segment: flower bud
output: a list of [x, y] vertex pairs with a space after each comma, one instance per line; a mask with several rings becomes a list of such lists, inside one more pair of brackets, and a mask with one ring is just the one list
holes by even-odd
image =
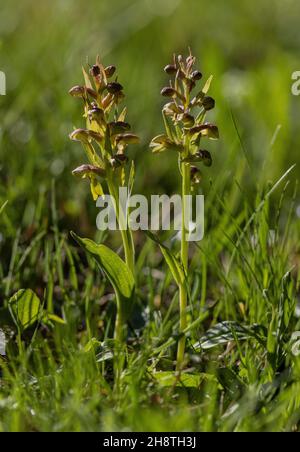
[[163, 112], [168, 116], [172, 116], [175, 114], [182, 114], [183, 108], [177, 105], [173, 102], [168, 102], [170, 103], [165, 104], [163, 108]]
[[94, 77], [96, 77], [100, 75], [101, 71], [100, 67], [98, 67], [100, 66], [96, 64], [95, 66], [94, 64], [90, 70], [90, 74]]
[[202, 135], [212, 139], [218, 139], [219, 137], [219, 132], [218, 127], [212, 124], [208, 123], [207, 123], [203, 125]]
[[102, 123], [104, 119], [104, 112], [101, 108], [97, 107], [91, 108], [88, 112], [89, 119], [92, 120], [99, 121], [97, 122]]
[[127, 163], [128, 161], [128, 157], [126, 155], [122, 154], [116, 154], [111, 160], [110, 158], [110, 162], [113, 168], [116, 168], [121, 166]]
[[116, 143], [119, 145], [136, 144], [138, 144], [140, 141], [139, 137], [136, 135], [129, 133], [123, 133], [125, 134], [121, 134], [117, 135], [116, 139]]
[[164, 87], [161, 91], [161, 95], [165, 97], [170, 97], [174, 98], [177, 97], [178, 93], [177, 92], [174, 88], [170, 87]]
[[86, 129], [79, 128], [70, 133], [69, 138], [74, 141], [79, 141], [84, 143], [88, 143], [89, 141], [89, 131]]
[[164, 70], [167, 74], [171, 75], [176, 74], [177, 70], [177, 69], [176, 65], [172, 64], [168, 64], [170, 65], [165, 66]]
[[192, 72], [191, 76], [192, 80], [197, 81], [202, 79], [202, 73], [200, 71], [196, 70]]
[[192, 127], [194, 124], [194, 118], [191, 114], [185, 113], [178, 115], [177, 118], [178, 121], [182, 121], [185, 127]]
[[182, 152], [183, 148], [183, 146], [171, 140], [168, 136], [164, 134], [157, 135], [159, 136], [154, 137], [150, 143], [150, 148], [152, 148], [152, 152], [154, 153], [158, 153], [164, 151], [168, 149], [175, 150], [179, 152]]
[[102, 177], [105, 177], [106, 174], [104, 169], [90, 164], [83, 164], [72, 171], [72, 174], [76, 176], [79, 176], [83, 178], [92, 174], [95, 174]]
[[202, 103], [203, 106], [206, 111], [208, 111], [214, 108], [215, 106], [215, 100], [211, 97], [207, 96], [203, 98]]
[[109, 65], [111, 66], [106, 67], [104, 71], [105, 71], [105, 73], [108, 78], [112, 77], [116, 70], [116, 67], [113, 65]]
[[111, 135], [121, 134], [128, 130], [130, 130], [130, 124], [126, 122], [121, 121], [117, 121], [115, 122], [111, 122], [109, 123], [110, 131]]
[[202, 161], [205, 166], [210, 167], [212, 164], [212, 158], [210, 153], [206, 150], [199, 150], [196, 154], [197, 157]]
[[119, 93], [123, 90], [123, 86], [120, 83], [116, 82], [110, 82], [112, 83], [108, 83], [106, 87], [108, 92], [111, 94], [115, 94]]
[[113, 157], [118, 161], [123, 163], [126, 162], [124, 163], [128, 162], [128, 157], [126, 155], [122, 154], [117, 154]]
[[189, 130], [189, 134], [196, 137], [196, 139], [199, 135], [204, 136], [205, 136], [212, 139], [217, 139], [219, 138], [219, 134], [218, 127], [212, 124], [208, 123], [200, 125], [197, 125], [193, 127]]
[[86, 88], [83, 86], [76, 85], [69, 90], [69, 94], [74, 97], [83, 97], [86, 91]]
[[201, 173], [199, 169], [195, 166], [191, 166], [190, 169], [190, 175], [192, 184], [199, 184], [201, 181]]
[[153, 147], [153, 145], [157, 146], [155, 145], [161, 144], [167, 147], [170, 145], [176, 144], [168, 137], [168, 136], [164, 134], [160, 134], [153, 138], [150, 144], [151, 147]]

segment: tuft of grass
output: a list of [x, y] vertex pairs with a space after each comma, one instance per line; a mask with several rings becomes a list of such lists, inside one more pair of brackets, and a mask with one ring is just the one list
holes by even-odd
[[[45, 250], [53, 250], [55, 231], [40, 229], [35, 233], [40, 238], [28, 249], [23, 232], [14, 251], [12, 291], [28, 280], [38, 293], [38, 283], [47, 274], [46, 294], [40, 294], [64, 320], [65, 324], [51, 323], [43, 324], [35, 331], [27, 329], [22, 338], [25, 349], [22, 354], [16, 347], [13, 324], [2, 317], [8, 341], [6, 356], [1, 357], [0, 427], [2, 431], [89, 431], [129, 429], [135, 431], [184, 430], [199, 431], [289, 431], [298, 429], [300, 408], [298, 395], [300, 362], [291, 350], [291, 335], [300, 328], [300, 322], [295, 312], [299, 287], [299, 267], [295, 264], [297, 256], [294, 244], [299, 231], [293, 222], [283, 221], [289, 209], [293, 213], [293, 202], [286, 199], [288, 187], [282, 180], [282, 200], [275, 211], [272, 205], [272, 196], [267, 196], [271, 187], [261, 189], [252, 210], [246, 198], [242, 201], [243, 207], [233, 222], [233, 211], [213, 192], [208, 196], [215, 225], [208, 236], [196, 247], [190, 265], [190, 279], [192, 287], [191, 304], [188, 311], [189, 325], [187, 329], [186, 367], [179, 379], [173, 371], [179, 329], [176, 288], [170, 279], [168, 269], [148, 240], [141, 248], [139, 266], [143, 270], [137, 273], [138, 296], [137, 305], [131, 317], [125, 368], [113, 385], [113, 344], [110, 338], [115, 313], [108, 281], [100, 275], [92, 260], [86, 266], [84, 254], [71, 244], [63, 232], [56, 231], [59, 247], [56, 254]], [[228, 330], [218, 330], [214, 342], [208, 346], [204, 342], [224, 321], [231, 321], [233, 326]], [[238, 329], [257, 324], [261, 327], [259, 335], [241, 334]], [[237, 186], [233, 190], [236, 196], [244, 197]], [[63, 271], [61, 282], [58, 270], [58, 260]], [[154, 304], [149, 311], [149, 296]]]
[[[300, 413], [299, 387], [300, 359], [292, 339], [294, 332], [299, 331], [300, 257], [299, 195], [296, 182], [299, 164], [299, 99], [290, 93], [291, 73], [297, 69], [300, 39], [296, 39], [298, 32], [299, 2], [291, 0], [289, 9], [277, 0], [271, 12], [268, 0], [257, 3], [242, 1], [231, 4], [218, 0], [204, 9], [198, 0], [175, 2], [169, 9], [153, 8], [152, 2], [123, 0], [62, 3], [58, 0], [11, 2], [1, 5], [0, 37], [1, 69], [7, 76], [7, 95], [0, 97], [0, 338], [6, 337], [6, 355], [0, 355], [0, 431], [281, 431], [299, 431]], [[115, 381], [112, 340], [116, 315], [115, 296], [107, 276], [100, 273], [95, 261], [69, 239], [69, 230], [75, 230], [121, 252], [122, 238], [95, 232], [95, 210], [83, 185], [74, 183], [71, 173], [73, 167], [82, 163], [82, 152], [66, 140], [66, 135], [78, 121], [81, 110], [80, 103], [72, 103], [65, 92], [81, 78], [79, 63], [103, 50], [104, 56], [119, 62], [121, 80], [126, 84], [127, 104], [131, 119], [143, 140], [133, 153], [137, 168], [135, 186], [137, 192], [174, 194], [180, 182], [176, 161], [165, 152], [159, 159], [143, 150], [159, 128], [161, 120], [155, 97], [164, 77], [158, 78], [159, 69], [175, 49], [180, 52], [189, 42], [200, 59], [201, 71], [216, 74], [211, 93], [219, 102], [211, 117], [220, 127], [221, 138], [217, 145], [211, 144], [215, 164], [207, 171], [203, 169], [203, 191], [206, 196], [206, 236], [200, 244], [192, 245], [189, 265], [190, 303], [187, 310], [186, 365], [179, 378], [174, 372], [177, 342], [180, 337], [178, 289], [161, 254], [151, 240], [136, 233], [136, 303], [129, 319], [127, 349], [121, 358], [119, 378]], [[43, 309], [65, 322], [43, 319], [21, 332], [22, 348], [17, 344], [18, 331], [8, 309], [9, 300], [21, 287], [35, 291]], [[168, 249], [175, 252], [180, 244], [168, 242]], [[295, 162], [296, 168], [286, 173]]]

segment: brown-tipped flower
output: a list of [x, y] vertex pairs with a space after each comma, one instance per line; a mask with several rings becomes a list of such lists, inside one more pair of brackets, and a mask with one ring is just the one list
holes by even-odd
[[79, 141], [84, 143], [88, 143], [90, 138], [89, 135], [89, 131], [86, 129], [79, 128], [70, 133], [69, 138], [74, 141]]
[[106, 67], [104, 71], [105, 71], [106, 77], [109, 78], [113, 76], [116, 70], [116, 67], [113, 65], [109, 65], [111, 66]]
[[159, 153], [166, 150], [170, 149], [171, 150], [175, 150], [179, 152], [183, 152], [183, 146], [170, 139], [167, 135], [163, 134], [160, 134], [152, 139], [149, 146], [152, 148], [152, 152], [155, 153]]
[[127, 163], [128, 162], [128, 158], [126, 155], [122, 154], [117, 154], [112, 158], [110, 159], [110, 163], [113, 168], [116, 168], [121, 166]]
[[198, 70], [196, 70], [192, 72], [191, 76], [192, 80], [197, 81], [202, 79], [202, 73]]
[[184, 113], [177, 116], [177, 120], [183, 122], [184, 126], [190, 128], [188, 127], [192, 127], [194, 124], [194, 118], [191, 114], [187, 113]]
[[168, 64], [170, 65], [165, 66], [164, 70], [167, 74], [172, 75], [176, 74], [177, 70], [177, 69], [176, 65], [172, 64]]
[[[75, 86], [69, 91], [72, 96], [82, 97], [84, 101], [84, 116], [86, 119], [86, 129], [76, 129], [69, 135], [72, 140], [81, 142], [88, 158], [91, 164], [78, 166], [72, 173], [83, 178], [89, 178], [92, 195], [94, 200], [103, 194], [102, 186], [97, 179], [100, 177], [107, 177], [109, 168], [116, 168], [121, 167], [127, 163], [128, 159], [124, 154], [127, 145], [138, 143], [139, 139], [136, 135], [129, 133], [130, 125], [125, 121], [126, 115], [126, 107], [119, 113], [117, 106], [124, 96], [122, 85], [117, 80], [117, 76], [113, 80], [115, 81], [108, 82], [108, 79], [113, 76], [116, 70], [115, 66], [108, 66], [104, 68], [98, 57], [95, 65], [91, 67], [89, 73], [83, 70], [86, 86]], [[120, 171], [115, 174], [116, 178], [116, 183], [125, 184], [125, 171]]]
[[202, 103], [203, 106], [206, 111], [208, 111], [214, 108], [215, 106], [215, 100], [211, 97], [207, 96], [203, 98]]
[[123, 133], [125, 134], [120, 134], [116, 136], [116, 143], [119, 145], [138, 144], [140, 141], [139, 137], [137, 135], [129, 133]]
[[118, 121], [114, 122], [110, 122], [109, 124], [111, 137], [112, 135], [121, 134], [129, 130], [130, 130], [130, 124], [126, 122], [122, 121]]
[[191, 166], [190, 169], [190, 175], [192, 184], [196, 185], [200, 183], [201, 181], [201, 173], [199, 169], [195, 166]]
[[197, 157], [202, 161], [205, 166], [210, 167], [212, 164], [212, 158], [210, 152], [206, 150], [199, 150], [196, 154]]
[[74, 97], [83, 97], [85, 95], [86, 89], [84, 86], [76, 85], [69, 90], [69, 94]]
[[[211, 155], [208, 151], [199, 149], [201, 138], [206, 137], [210, 139], [219, 139], [219, 132], [217, 126], [209, 123], [204, 123], [206, 112], [215, 107], [215, 100], [207, 95], [212, 78], [211, 76], [197, 94], [192, 97], [191, 93], [198, 81], [202, 79], [202, 73], [194, 68], [196, 60], [190, 51], [188, 57], [184, 58], [180, 55], [174, 55], [173, 63], [166, 66], [164, 70], [166, 73], [174, 76], [169, 86], [164, 87], [160, 92], [164, 97], [171, 98], [163, 108], [163, 112], [164, 124], [166, 133], [153, 138], [150, 144], [153, 153], [158, 153], [171, 149], [178, 151], [180, 164], [190, 169], [191, 173], [191, 182], [193, 185], [199, 183], [201, 179], [201, 171], [194, 164], [202, 164], [206, 166], [212, 166], [212, 159]], [[202, 106], [200, 112], [195, 110]]]
[[108, 83], [106, 87], [108, 92], [111, 94], [115, 94], [119, 93], [123, 90], [123, 86], [120, 83], [116, 82], [110, 82], [112, 83]]
[[90, 70], [91, 75], [94, 77], [96, 77], [100, 75], [101, 71], [101, 70], [98, 64], [95, 64], [95, 66], [94, 64]]
[[101, 108], [97, 107], [94, 107], [88, 111], [88, 115], [90, 120], [94, 120], [98, 122], [99, 124], [103, 122], [104, 120], [104, 112]]
[[103, 142], [104, 136], [99, 133], [98, 133], [94, 131], [90, 130], [88, 132], [89, 137], [97, 142], [101, 144]]
[[86, 90], [89, 95], [95, 99], [97, 99], [97, 93], [94, 89], [87, 87]]
[[172, 145], [175, 144], [168, 136], [164, 134], [159, 134], [161, 135], [158, 135], [151, 140], [150, 147], [152, 147], [158, 145], [163, 145], [167, 147]]
[[196, 137], [200, 135], [205, 136], [212, 139], [217, 139], [219, 138], [219, 134], [218, 127], [210, 123], [204, 123], [206, 124], [197, 125], [193, 127], [189, 130], [189, 134], [193, 137]]
[[72, 171], [72, 174], [76, 176], [79, 176], [83, 178], [92, 174], [93, 174], [97, 175], [101, 177], [105, 177], [106, 175], [106, 173], [104, 169], [90, 164], [83, 164]]
[[190, 155], [187, 157], [181, 160], [182, 162], [189, 163], [193, 163], [202, 162], [205, 166], [209, 166], [208, 167], [212, 165], [212, 158], [210, 153], [206, 150], [199, 150], [194, 154]]
[[173, 98], [177, 97], [179, 93], [173, 88], [171, 87], [164, 87], [161, 91], [161, 95], [165, 97], [169, 97]]
[[166, 104], [165, 104], [163, 108], [163, 112], [168, 116], [172, 116], [175, 114], [182, 114], [183, 112], [183, 107], [176, 104], [174, 103], [176, 102], [170, 102]]

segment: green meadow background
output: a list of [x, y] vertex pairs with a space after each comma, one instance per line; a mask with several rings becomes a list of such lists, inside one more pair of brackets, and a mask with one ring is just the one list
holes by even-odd
[[[300, 161], [299, 144], [300, 99], [291, 95], [291, 73], [299, 69], [300, 33], [298, 25], [300, 6], [296, 0], [282, 0], [253, 2], [244, 0], [214, 1], [209, 4], [200, 0], [138, 0], [94, 1], [46, 0], [42, 2], [12, 0], [1, 4], [0, 27], [0, 64], [7, 77], [7, 96], [0, 99], [0, 200], [9, 199], [8, 212], [13, 212], [14, 223], [24, 220], [29, 225], [40, 192], [49, 193], [51, 179], [55, 179], [61, 219], [69, 224], [81, 222], [84, 228], [94, 228], [95, 210], [90, 202], [88, 187], [72, 179], [71, 170], [84, 160], [80, 145], [69, 141], [68, 134], [73, 128], [82, 126], [81, 105], [67, 94], [70, 87], [82, 82], [81, 64], [92, 63], [98, 53], [106, 64], [117, 64], [119, 79], [124, 84], [130, 121], [134, 130], [141, 136], [141, 146], [131, 148], [131, 156], [136, 159], [137, 171], [136, 191], [148, 194], [166, 191], [172, 193], [178, 190], [177, 161], [166, 153], [158, 158], [149, 154], [148, 145], [151, 138], [162, 131], [160, 88], [168, 81], [162, 69], [171, 59], [173, 52], [186, 53], [189, 45], [197, 57], [200, 70], [207, 76], [214, 74], [212, 94], [216, 99], [216, 108], [209, 118], [219, 125], [222, 140], [212, 145], [214, 162], [205, 179], [211, 179], [223, 188], [237, 176], [251, 197], [253, 186], [260, 178], [271, 179], [278, 177], [292, 164]], [[246, 160], [247, 166], [242, 175], [238, 174]]]
[[[0, 215], [0, 312], [14, 292], [21, 288], [31, 288], [66, 320], [66, 324], [40, 328], [35, 337], [29, 330], [23, 338], [29, 351], [26, 363], [19, 354], [14, 339], [10, 342], [8, 357], [0, 361], [0, 431], [43, 430], [53, 431], [114, 429], [153, 430], [274, 430], [299, 430], [300, 414], [300, 358], [291, 357], [287, 344], [293, 332], [300, 329], [299, 312], [294, 309], [299, 302], [300, 236], [300, 196], [296, 190], [300, 164], [300, 97], [291, 95], [292, 73], [300, 69], [300, 2], [296, 0], [88, 0], [0, 0], [0, 70], [6, 73], [7, 95], [0, 97], [0, 208], [7, 199], [8, 203]], [[158, 388], [151, 373], [155, 366], [151, 360], [156, 347], [166, 342], [178, 326], [176, 288], [160, 255], [141, 233], [136, 233], [139, 310], [134, 324], [142, 345], [132, 344], [124, 378], [116, 388], [112, 384], [110, 362], [97, 364], [85, 349], [89, 333], [102, 341], [112, 336], [110, 322], [114, 315], [111, 289], [96, 268], [74, 245], [68, 231], [101, 241], [96, 232], [97, 209], [91, 198], [88, 182], [73, 178], [71, 171], [86, 161], [80, 143], [71, 142], [68, 136], [74, 127], [84, 127], [81, 102], [67, 94], [70, 87], [83, 83], [81, 66], [93, 63], [99, 53], [105, 65], [115, 64], [126, 95], [125, 101], [132, 130], [141, 137], [140, 145], [128, 147], [128, 155], [136, 161], [135, 192], [144, 194], [179, 193], [180, 182], [176, 157], [172, 152], [152, 155], [148, 146], [152, 137], [163, 132], [160, 89], [169, 82], [162, 68], [171, 61], [173, 52], [187, 54], [189, 46], [197, 59], [199, 68], [205, 77], [214, 76], [210, 93], [216, 100], [216, 107], [207, 117], [220, 128], [220, 140], [206, 143], [213, 156], [213, 167], [204, 169], [200, 192], [206, 196], [206, 235], [199, 248], [192, 246], [190, 281], [194, 303], [189, 321], [203, 314], [202, 324], [191, 334], [194, 342], [212, 326], [221, 321], [233, 320], [246, 324], [260, 323], [270, 333], [264, 347], [247, 342], [231, 349], [224, 347], [199, 357], [190, 356], [189, 364], [201, 379], [200, 391], [193, 389], [182, 397], [172, 390]], [[268, 190], [295, 163], [293, 169], [261, 209], [257, 209]], [[280, 301], [287, 299], [285, 336], [272, 335], [282, 320]], [[159, 370], [172, 371], [173, 350], [156, 365]], [[117, 251], [120, 242], [117, 234], [110, 234], [108, 243]], [[256, 211], [241, 241], [241, 230]], [[275, 232], [275, 245], [269, 244], [270, 231]], [[141, 313], [146, 322], [141, 326]]]

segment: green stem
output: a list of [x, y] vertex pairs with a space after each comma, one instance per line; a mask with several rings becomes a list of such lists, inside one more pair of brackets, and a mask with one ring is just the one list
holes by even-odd
[[[114, 184], [111, 173], [109, 174], [107, 179], [108, 187], [110, 194], [114, 200], [114, 205], [116, 216], [120, 229], [123, 245], [125, 257], [125, 261], [128, 267], [131, 271], [134, 277], [135, 273], [135, 260], [134, 245], [131, 231], [127, 226], [127, 229], [122, 229], [122, 226], [125, 226], [126, 222], [126, 218], [124, 218], [124, 212], [119, 207], [119, 195], [118, 188]], [[124, 322], [122, 314], [122, 308], [119, 301], [117, 303], [117, 313], [115, 323], [114, 337], [119, 344], [122, 344], [124, 339]]]
[[19, 353], [23, 358], [24, 353], [24, 349], [22, 339], [22, 333], [20, 327], [18, 327], [17, 330], [18, 331], [17, 334], [17, 341], [19, 349]]
[[117, 309], [117, 313], [115, 322], [114, 337], [114, 338], [118, 344], [122, 344], [124, 339], [124, 322], [122, 318], [122, 312], [118, 302]]
[[109, 191], [111, 195], [114, 199], [116, 216], [118, 223], [120, 227], [120, 231], [122, 239], [125, 257], [125, 261], [127, 265], [131, 271], [134, 277], [135, 263], [135, 257], [133, 240], [131, 231], [127, 226], [127, 229], [122, 229], [122, 225], [125, 226], [126, 222], [126, 218], [124, 218], [124, 214], [122, 210], [119, 209], [119, 195], [118, 191], [111, 180], [108, 178], [108, 185]]
[[124, 348], [125, 334], [126, 332], [125, 327], [125, 323], [122, 314], [121, 306], [119, 300], [117, 300], [117, 311], [115, 323], [114, 334], [115, 343], [114, 352], [114, 359], [113, 363], [115, 380], [114, 381], [114, 391], [118, 391], [120, 386], [120, 380], [123, 368], [124, 362]]
[[[182, 181], [182, 215], [181, 238], [181, 261], [186, 275], [188, 271], [188, 257], [189, 243], [186, 238], [188, 231], [185, 225], [185, 217], [190, 217], [187, 215], [188, 205], [184, 196], [190, 195], [190, 165], [186, 163], [181, 163]], [[180, 371], [182, 367], [184, 359], [185, 349], [185, 345], [186, 339], [183, 333], [187, 326], [187, 313], [186, 313], [188, 297], [186, 285], [182, 284], [179, 288], [179, 297], [180, 319], [180, 332], [182, 336], [179, 340], [178, 344], [177, 353], [177, 363], [176, 370]]]

